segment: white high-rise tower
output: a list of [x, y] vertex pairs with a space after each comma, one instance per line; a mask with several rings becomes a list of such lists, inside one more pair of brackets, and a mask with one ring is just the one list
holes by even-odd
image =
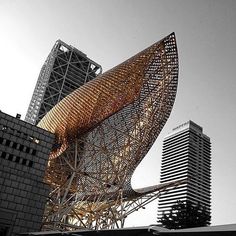
[[179, 199], [184, 202], [189, 201], [194, 204], [200, 204], [205, 207], [210, 216], [211, 194], [211, 147], [210, 138], [203, 133], [203, 128], [191, 121], [189, 121], [175, 128], [172, 133], [165, 138], [163, 144], [163, 151], [161, 169], [161, 177], [160, 182], [163, 183], [178, 180], [187, 180], [185, 182], [174, 189], [162, 194], [159, 199], [158, 212], [158, 219], [162, 217], [163, 212], [168, 213], [172, 205], [176, 203]]

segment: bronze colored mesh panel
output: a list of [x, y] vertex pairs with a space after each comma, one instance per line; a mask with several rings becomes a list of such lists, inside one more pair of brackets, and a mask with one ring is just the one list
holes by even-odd
[[[56, 134], [56, 144], [51, 154], [46, 176], [46, 180], [52, 188], [45, 218], [47, 222], [58, 222], [66, 216], [77, 217], [83, 226], [89, 227], [96, 222], [96, 228], [105, 227], [103, 221], [108, 222], [112, 217], [115, 219], [125, 217], [123, 213], [114, 216], [116, 210], [125, 203], [146, 195], [144, 191], [164, 190], [167, 186], [158, 186], [137, 192], [131, 188], [131, 178], [135, 169], [149, 150], [159, 134], [170, 114], [175, 99], [178, 79], [178, 60], [175, 36], [173, 33], [135, 56], [84, 85], [69, 95], [53, 108], [40, 122], [39, 126]], [[105, 223], [106, 227], [111, 224]]]
[[[164, 57], [166, 48], [169, 46], [162, 40], [128, 60], [91, 81], [70, 94], [54, 107], [41, 121], [38, 126], [56, 134], [57, 139], [55, 147], [51, 154], [51, 158], [57, 157], [60, 154], [68, 147], [69, 143], [73, 143], [75, 138], [79, 136], [96, 125], [100, 122], [134, 101], [140, 95], [140, 91], [145, 80], [150, 79], [155, 76], [165, 77], [167, 68], [162, 68], [170, 59], [165, 58], [165, 61], [161, 62], [156, 56], [158, 55]], [[170, 62], [167, 66], [171, 66]]]
[[[52, 109], [40, 122], [39, 126], [55, 133], [57, 137], [55, 148], [51, 154], [51, 161], [47, 179], [49, 183], [59, 186], [66, 181], [73, 171], [64, 160], [66, 158], [71, 166], [75, 166], [74, 159], [75, 149], [79, 158], [77, 165], [78, 170], [70, 191], [90, 192], [92, 188], [97, 194], [107, 185], [106, 191], [109, 192], [122, 187], [127, 192], [132, 191], [130, 180], [134, 170], [153, 144], [165, 123], [170, 113], [175, 98], [177, 85], [178, 71], [178, 62], [175, 35], [171, 34], [159, 42], [153, 45], [135, 56], [86, 84], [75, 91], [68, 96]], [[79, 142], [79, 146], [75, 147], [75, 143]], [[59, 160], [53, 160], [56, 156]], [[68, 146], [71, 147], [65, 152]]]

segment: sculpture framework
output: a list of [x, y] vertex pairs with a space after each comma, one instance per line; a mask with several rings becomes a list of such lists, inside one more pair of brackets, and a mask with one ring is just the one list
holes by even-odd
[[173, 187], [178, 183], [173, 183], [158, 185], [136, 190], [131, 187], [131, 178], [134, 171], [149, 150], [159, 134], [170, 114], [175, 99], [178, 79], [178, 60], [176, 42], [174, 32], [163, 39], [119, 65], [94, 79], [73, 92], [56, 105], [40, 122], [38, 126], [54, 133], [56, 137], [55, 144], [50, 156], [50, 159], [45, 179], [52, 189], [50, 194], [45, 213], [43, 228], [65, 230], [82, 228], [99, 229], [119, 227], [123, 227], [125, 219], [128, 215], [156, 199], [162, 191], [167, 191], [169, 187]]

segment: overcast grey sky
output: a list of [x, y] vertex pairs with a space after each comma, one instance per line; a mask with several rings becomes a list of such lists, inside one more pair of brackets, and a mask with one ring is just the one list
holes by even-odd
[[[29, 103], [42, 65], [56, 40], [60, 39], [84, 52], [93, 60], [102, 65], [104, 72], [172, 32], [176, 32], [180, 69], [178, 90], [176, 100], [170, 117], [158, 139], [135, 173], [133, 181], [134, 186], [141, 187], [158, 183], [159, 179], [162, 144], [163, 138], [176, 126], [190, 119], [203, 127], [205, 133], [211, 138], [212, 146], [212, 224], [236, 223], [236, 191], [235, 187], [236, 175], [236, 104], [236, 82], [235, 78], [236, 60], [236, 1], [232, 0], [116, 0], [57, 0], [0, 0], [0, 102], [0, 109], [4, 112], [14, 115], [19, 112], [24, 117]], [[146, 210], [141, 210], [127, 220], [126, 226], [146, 225], [156, 223], [157, 202], [153, 202]]]

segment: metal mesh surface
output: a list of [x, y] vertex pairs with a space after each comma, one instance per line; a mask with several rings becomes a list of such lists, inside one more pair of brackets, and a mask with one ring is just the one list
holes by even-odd
[[[102, 212], [107, 211], [119, 201], [128, 201], [141, 195], [133, 190], [130, 183], [133, 172], [146, 154], [156, 139], [169, 116], [175, 99], [178, 77], [178, 60], [175, 36], [173, 33], [123, 63], [92, 80], [70, 94], [54, 107], [40, 122], [38, 126], [56, 134], [56, 139], [54, 147], [51, 153], [46, 180], [54, 189], [51, 194], [50, 212], [58, 212], [59, 206], [64, 200], [64, 213], [83, 218], [93, 212], [98, 212], [96, 222]], [[88, 219], [93, 222], [92, 217]]]

